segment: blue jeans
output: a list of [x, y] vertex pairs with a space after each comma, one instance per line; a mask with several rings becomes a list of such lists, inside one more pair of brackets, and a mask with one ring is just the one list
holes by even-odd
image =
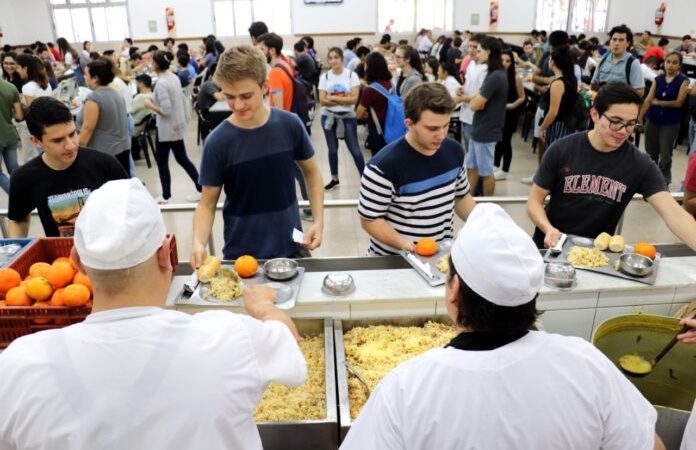
[[[9, 175], [18, 167], [17, 156], [18, 152], [17, 151], [18, 143], [16, 142], [5, 144], [6, 145], [0, 145], [0, 150], [1, 154]], [[9, 177], [7, 176], [0, 170], [0, 187], [7, 193], [9, 193]]]
[[690, 157], [696, 149], [696, 121], [692, 117], [689, 122], [689, 128], [688, 132], [689, 144], [688, 156]]
[[[360, 175], [362, 175], [365, 163], [357, 136], [357, 119], [351, 118], [349, 119], [343, 119], [344, 127], [344, 138], [349, 151], [353, 158]], [[321, 120], [322, 129], [327, 141], [329, 162], [331, 174], [332, 178], [338, 178], [338, 139], [336, 135], [336, 131], [337, 123], [330, 131], [324, 128], [327, 117], [322, 115]]]

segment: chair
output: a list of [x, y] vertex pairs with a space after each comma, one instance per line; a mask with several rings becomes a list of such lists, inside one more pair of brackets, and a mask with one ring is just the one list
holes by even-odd
[[148, 150], [148, 145], [152, 152], [154, 157], [156, 150], [151, 134], [152, 130], [156, 130], [156, 119], [154, 114], [150, 114], [143, 119], [137, 124], [134, 126], [138, 127], [143, 126], [142, 131], [135, 137], [142, 150], [148, 168], [152, 167], [150, 156]]
[[214, 127], [212, 122], [206, 118], [204, 116], [202, 112], [199, 108], [197, 104], [195, 104], [194, 109], [198, 118], [197, 131], [197, 144], [200, 145], [202, 141], [204, 141], [207, 136]]

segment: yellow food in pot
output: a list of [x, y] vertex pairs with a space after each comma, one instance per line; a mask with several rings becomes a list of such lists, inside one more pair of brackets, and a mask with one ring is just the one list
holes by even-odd
[[628, 372], [638, 374], [645, 374], [649, 373], [652, 369], [652, 364], [639, 355], [631, 354], [627, 354], [629, 355], [624, 355], [619, 358], [619, 363], [622, 368]]

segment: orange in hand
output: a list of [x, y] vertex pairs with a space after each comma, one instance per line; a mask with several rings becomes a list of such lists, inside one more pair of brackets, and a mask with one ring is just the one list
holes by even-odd
[[253, 257], [249, 255], [243, 255], [236, 259], [234, 267], [239, 276], [243, 278], [248, 278], [254, 276], [258, 268], [258, 264], [257, 260]]
[[656, 249], [653, 245], [649, 243], [642, 242], [635, 245], [634, 250], [635, 254], [640, 254], [648, 257], [654, 260], [656, 256]]
[[422, 238], [417, 242], [416, 247], [416, 251], [418, 255], [425, 256], [431, 256], [437, 253], [438, 246], [435, 240], [431, 238]]
[[13, 269], [7, 268], [0, 268], [0, 295], [6, 295], [9, 290], [15, 287], [19, 286], [22, 281], [21, 277], [19, 273]]

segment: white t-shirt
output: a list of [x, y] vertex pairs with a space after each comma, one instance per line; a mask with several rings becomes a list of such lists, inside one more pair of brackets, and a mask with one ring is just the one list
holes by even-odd
[[[330, 95], [350, 95], [353, 88], [360, 85], [359, 79], [356, 73], [343, 69], [341, 74], [337, 75], [330, 70], [320, 76], [318, 89], [324, 91]], [[339, 106], [325, 107], [323, 108], [327, 110], [340, 113], [347, 112], [354, 110], [354, 105], [337, 105]]]
[[130, 112], [132, 108], [133, 97], [132, 92], [130, 88], [120, 77], [116, 76], [110, 85], [113, 88], [118, 91], [123, 98], [126, 105], [126, 111]]
[[439, 83], [444, 85], [447, 89], [450, 94], [453, 98], [457, 95], [456, 93], [457, 87], [458, 89], [461, 85], [460, 84], [453, 76], [449, 75], [445, 80], [438, 80]]
[[425, 35], [420, 38], [416, 44], [417, 51], [420, 53], [428, 53], [431, 48], [433, 44], [431, 40], [429, 39], [427, 35]]
[[695, 400], [693, 408], [686, 426], [681, 445], [680, 450], [696, 450], [696, 402]]
[[402, 364], [386, 376], [374, 391], [343, 442], [341, 449], [470, 449], [559, 449], [570, 450], [613, 449], [652, 450], [654, 442], [656, 410], [601, 352], [583, 339], [538, 332], [530, 332], [521, 339], [492, 351], [465, 351], [452, 348], [437, 348]]
[[642, 63], [640, 67], [644, 78], [647, 81], [654, 82], [657, 75], [655, 71], [644, 63]]
[[263, 448], [252, 414], [270, 381], [297, 386], [306, 380], [306, 362], [288, 327], [277, 321], [261, 322], [247, 316], [216, 310], [193, 315], [154, 307], [139, 307], [93, 313], [82, 323], [56, 330], [45, 331], [19, 338], [0, 355], [0, 447], [42, 450], [107, 449], [257, 449]]
[[25, 96], [29, 96], [35, 99], [35, 98], [45, 96], [51, 96], [52, 92], [50, 85], [47, 85], [46, 89], [41, 88], [41, 87], [37, 82], [33, 81], [29, 81], [22, 86], [22, 94]]
[[[487, 74], [487, 64], [479, 64], [472, 60], [467, 67], [464, 86], [464, 95], [471, 96], [475, 95], [480, 89]], [[471, 125], [473, 122], [474, 113], [465, 102], [461, 107], [460, 112], [460, 121]]]

